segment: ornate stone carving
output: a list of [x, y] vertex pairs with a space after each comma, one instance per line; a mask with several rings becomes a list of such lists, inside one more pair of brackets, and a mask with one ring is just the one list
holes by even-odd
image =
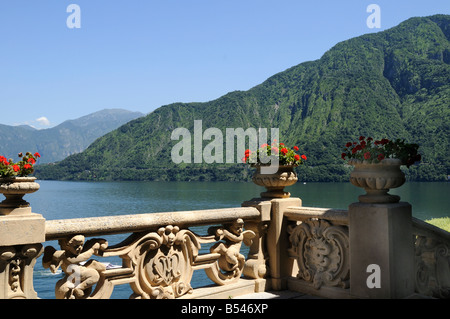
[[58, 240], [62, 250], [58, 251], [51, 246], [47, 246], [44, 251], [43, 262], [44, 268], [48, 268], [55, 273], [59, 266], [66, 275], [56, 283], [55, 294], [57, 299], [83, 299], [88, 298], [94, 285], [99, 281], [102, 274], [106, 269], [105, 265], [95, 260], [88, 260], [94, 255], [99, 255], [107, 248], [108, 244], [104, 239], [91, 239], [85, 243], [85, 239], [83, 235], [77, 235], [67, 239]]
[[438, 298], [450, 298], [450, 252], [449, 245], [435, 239], [417, 235], [415, 245], [415, 270], [416, 276], [415, 280], [416, 292]]
[[347, 227], [333, 225], [329, 222], [325, 220], [309, 220], [304, 221], [300, 224], [292, 227], [288, 230], [290, 234], [289, 238], [291, 246], [289, 250], [291, 256], [297, 259], [299, 270], [297, 277], [313, 284], [314, 287], [318, 289], [322, 286], [338, 286], [342, 288], [349, 288], [349, 246], [348, 231]]
[[[66, 276], [56, 284], [56, 298], [109, 298], [115, 285], [129, 283], [134, 293], [130, 298], [137, 299], [171, 299], [180, 297], [193, 291], [190, 282], [195, 269], [204, 269], [210, 279], [220, 285], [224, 285], [240, 279], [244, 266], [245, 258], [240, 252], [242, 242], [250, 246], [255, 235], [254, 231], [243, 231], [243, 219], [238, 219], [233, 223], [223, 226], [211, 228], [214, 234], [206, 236], [199, 236], [188, 230], [183, 230], [176, 226], [169, 225], [164, 227], [160, 227], [156, 232], [145, 232], [133, 234], [121, 243], [111, 247], [107, 247], [107, 241], [100, 239], [92, 239], [84, 244], [84, 237], [80, 235], [59, 242], [63, 250], [57, 251], [52, 246], [46, 247], [43, 260], [44, 267], [49, 268], [54, 272], [60, 265]], [[105, 257], [118, 256], [123, 260], [122, 267], [117, 269], [106, 269], [104, 265], [94, 260], [88, 260], [93, 254]], [[202, 243], [213, 243], [209, 254], [199, 254]], [[78, 283], [73, 282], [77, 274], [80, 274]], [[94, 284], [96, 289], [91, 293]], [[78, 272], [73, 271], [74, 266]]]
[[123, 242], [106, 250], [104, 256], [120, 256], [124, 262], [121, 270], [108, 270], [104, 273], [107, 277], [101, 287], [93, 297], [103, 298], [109, 295], [115, 282], [123, 283], [128, 282], [134, 292], [130, 298], [137, 299], [171, 299], [179, 297], [193, 291], [190, 283], [200, 247], [199, 238], [189, 230], [180, 230], [178, 226], [169, 225], [160, 228], [155, 232], [133, 234]]
[[135, 271], [137, 278], [135, 282], [131, 284], [134, 292], [133, 298], [156, 299], [173, 299], [193, 291], [190, 282], [193, 272], [191, 265], [193, 257], [197, 251], [199, 246], [193, 233], [186, 230], [180, 230], [178, 226], [172, 226], [160, 227], [157, 232], [144, 235], [127, 248], [127, 255], [122, 257], [125, 261], [125, 265], [132, 267]]
[[27, 245], [0, 247], [0, 279], [2, 283], [0, 287], [3, 287], [3, 291], [0, 291], [0, 299], [26, 298], [37, 298], [37, 295], [33, 287], [33, 267], [36, 261], [42, 252], [42, 244], [30, 244]]
[[255, 236], [254, 232], [250, 230], [244, 231], [244, 221], [240, 218], [231, 224], [229, 224], [224, 227], [212, 228], [208, 231], [215, 233], [215, 241], [224, 240], [224, 242], [219, 242], [212, 246], [210, 250], [211, 253], [217, 253], [220, 255], [216, 265], [205, 270], [209, 278], [219, 285], [223, 285], [238, 280], [242, 273], [245, 262], [245, 256], [240, 253], [240, 249], [243, 242], [248, 246], [252, 245], [252, 240]]

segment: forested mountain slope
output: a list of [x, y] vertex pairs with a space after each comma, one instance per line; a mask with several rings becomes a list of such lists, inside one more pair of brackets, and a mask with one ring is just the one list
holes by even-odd
[[[202, 120], [203, 130], [210, 127], [218, 128], [225, 134], [225, 128], [279, 128], [281, 140], [290, 146], [297, 145], [308, 157], [308, 165], [297, 168], [301, 180], [312, 181], [333, 181], [346, 180], [349, 169], [340, 158], [342, 148], [345, 143], [362, 135], [378, 138], [404, 138], [408, 141], [420, 143], [423, 162], [408, 170], [408, 178], [416, 180], [443, 180], [450, 172], [449, 134], [450, 110], [450, 17], [446, 14], [420, 18], [412, 18], [391, 29], [350, 39], [339, 43], [325, 53], [319, 60], [302, 63], [271, 77], [261, 84], [247, 91], [231, 92], [215, 100], [204, 103], [177, 103], [163, 106], [146, 116], [130, 122], [99, 139], [83, 152], [69, 157], [56, 165], [40, 167], [37, 171], [38, 178], [59, 179], [113, 180], [244, 180], [249, 179], [249, 170], [243, 164], [174, 164], [171, 159], [171, 149], [179, 141], [172, 141], [170, 137], [174, 129], [183, 127], [193, 132], [194, 120]], [[210, 142], [204, 141], [203, 147]]]

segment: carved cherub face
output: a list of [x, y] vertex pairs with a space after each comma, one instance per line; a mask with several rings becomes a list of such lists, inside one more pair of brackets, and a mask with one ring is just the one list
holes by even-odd
[[174, 245], [177, 233], [179, 232], [179, 228], [178, 226], [174, 226], [168, 225], [170, 226], [160, 228], [158, 231], [159, 235], [163, 238], [163, 242], [166, 243], [167, 246], [171, 246]]
[[73, 237], [67, 242], [63, 245], [61, 245], [62, 248], [67, 251], [73, 254], [74, 255], [79, 255], [82, 251], [84, 243], [85, 237], [82, 235], [77, 235]]
[[236, 235], [240, 235], [243, 231], [244, 223], [242, 219], [240, 218], [239, 218], [231, 225], [230, 230], [230, 231]]

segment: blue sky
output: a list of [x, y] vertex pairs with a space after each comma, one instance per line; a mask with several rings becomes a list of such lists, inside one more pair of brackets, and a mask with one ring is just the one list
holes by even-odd
[[[388, 29], [411, 17], [426, 16], [439, 13], [450, 14], [450, 0], [408, 1], [363, 0], [327, 1], [277, 0], [93, 0], [37, 0], [33, 1], [15, 0], [2, 0], [0, 4], [0, 106], [0, 123], [9, 125], [28, 124], [38, 128], [52, 127], [68, 119], [74, 119], [105, 108], [120, 108], [148, 113], [161, 106], [175, 102], [203, 102], [215, 99], [233, 90], [247, 90], [261, 83], [272, 75], [303, 62], [317, 59], [337, 43], [359, 35]], [[381, 28], [369, 28], [366, 22], [371, 13], [366, 10], [370, 4], [377, 4], [381, 11]], [[67, 19], [73, 12], [66, 9], [72, 3], [80, 8], [80, 28], [68, 28]]]

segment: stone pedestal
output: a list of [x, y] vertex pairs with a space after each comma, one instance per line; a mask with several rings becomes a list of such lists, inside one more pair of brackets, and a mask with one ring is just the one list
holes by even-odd
[[392, 204], [353, 203], [349, 207], [350, 270], [350, 287], [352, 296], [358, 298], [403, 298], [414, 294], [414, 245], [412, 231], [412, 221], [411, 204], [401, 202]]
[[42, 253], [42, 243], [45, 242], [45, 220], [42, 215], [33, 213], [29, 204], [22, 197], [26, 194], [33, 193], [39, 189], [39, 184], [35, 183], [35, 178], [27, 177], [20, 177], [16, 178], [2, 179], [0, 186], [0, 191], [7, 198], [0, 203], [0, 299], [11, 299], [15, 298], [28, 299], [37, 298], [37, 294], [34, 290], [33, 285], [33, 269], [37, 259]]

